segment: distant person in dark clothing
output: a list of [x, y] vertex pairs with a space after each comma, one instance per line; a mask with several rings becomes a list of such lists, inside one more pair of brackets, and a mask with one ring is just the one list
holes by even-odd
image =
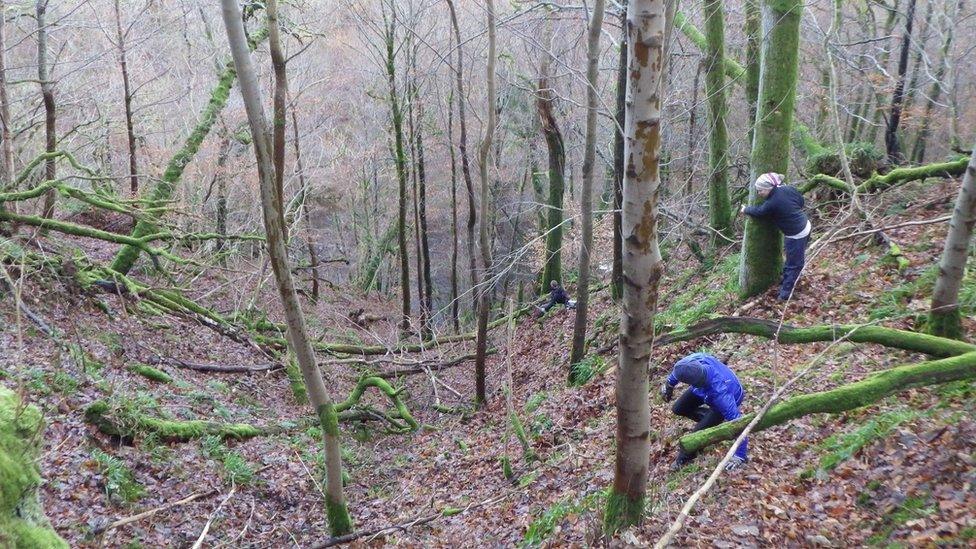
[[778, 296], [779, 300], [787, 300], [792, 293], [797, 280], [805, 264], [805, 250], [810, 240], [811, 224], [803, 210], [804, 199], [801, 193], [793, 187], [784, 184], [784, 175], [775, 173], [765, 173], [756, 180], [755, 185], [758, 194], [766, 200], [759, 206], [743, 206], [741, 211], [751, 217], [768, 219], [784, 234], [785, 262]]
[[569, 302], [568, 295], [561, 285], [555, 280], [550, 281], [550, 295], [549, 302], [540, 308], [541, 314], [548, 312], [553, 307], [558, 304], [561, 304], [567, 306]]
[[[731, 421], [740, 417], [739, 407], [744, 399], [744, 390], [734, 373], [724, 364], [713, 356], [703, 353], [694, 353], [683, 358], [677, 362], [660, 390], [662, 398], [667, 402], [671, 402], [676, 384], [683, 382], [691, 386], [678, 399], [672, 407], [672, 413], [697, 421], [693, 431], [700, 431], [727, 421]], [[727, 471], [735, 469], [747, 461], [747, 440], [744, 440], [726, 466]], [[688, 453], [679, 448], [679, 453], [673, 468], [678, 469], [695, 459], [696, 453]]]

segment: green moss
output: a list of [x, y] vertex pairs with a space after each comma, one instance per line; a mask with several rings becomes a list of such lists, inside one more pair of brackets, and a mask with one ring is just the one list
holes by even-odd
[[174, 441], [187, 441], [209, 435], [213, 435], [223, 439], [245, 439], [281, 430], [283, 426], [264, 428], [248, 424], [236, 423], [225, 424], [201, 420], [171, 420], [154, 417], [151, 410], [147, 410], [145, 406], [127, 400], [111, 403], [101, 400], [93, 403], [86, 408], [85, 415], [86, 421], [96, 426], [104, 433], [111, 435], [130, 438], [153, 434], [161, 440]]
[[150, 366], [142, 364], [133, 364], [128, 368], [132, 371], [148, 379], [162, 383], [172, 383], [173, 379], [170, 375], [160, 370]]
[[0, 386], [0, 546], [25, 549], [37, 547], [54, 548], [69, 547], [52, 529], [41, 507], [37, 492], [41, 479], [36, 462], [40, 451], [40, 435], [43, 428], [43, 421], [39, 410], [34, 405], [23, 405], [16, 393]]
[[655, 316], [655, 329], [656, 333], [682, 329], [714, 315], [721, 308], [736, 301], [738, 290], [738, 282], [736, 274], [740, 262], [739, 254], [731, 254], [723, 259], [704, 279], [690, 286], [679, 294], [668, 304], [667, 308]]
[[638, 524], [642, 518], [645, 501], [642, 490], [639, 498], [633, 499], [622, 493], [618, 493], [614, 488], [607, 496], [603, 521], [603, 530], [605, 534], [611, 535], [620, 531], [629, 526]]
[[326, 494], [326, 503], [327, 517], [331, 533], [333, 537], [345, 535], [352, 532], [352, 521], [345, 501], [335, 501], [330, 495]]
[[499, 461], [502, 469], [503, 475], [506, 480], [512, 480], [514, 477], [514, 473], [511, 464], [511, 460], [506, 456], [502, 456]]
[[527, 400], [524, 407], [526, 412], [530, 414], [535, 412], [548, 397], [547, 393], [543, 391], [532, 394]]
[[305, 383], [298, 365], [296, 361], [290, 356], [286, 363], [285, 371], [294, 397], [297, 404], [302, 405], [309, 402]]

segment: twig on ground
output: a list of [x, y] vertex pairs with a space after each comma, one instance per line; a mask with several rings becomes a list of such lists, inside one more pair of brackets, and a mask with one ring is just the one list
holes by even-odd
[[219, 514], [225, 504], [229, 501], [236, 491], [236, 484], [232, 484], [231, 489], [210, 516], [204, 526], [204, 527], [195, 543], [193, 544], [192, 549], [200, 549], [206, 537], [213, 522]]
[[121, 519], [109, 524], [103, 528], [94, 530], [94, 534], [99, 535], [120, 527], [130, 524], [164, 511], [180, 506], [205, 497], [209, 497], [218, 493], [217, 490], [211, 490], [207, 492], [199, 492], [191, 495], [183, 499], [163, 505], [159, 507]]

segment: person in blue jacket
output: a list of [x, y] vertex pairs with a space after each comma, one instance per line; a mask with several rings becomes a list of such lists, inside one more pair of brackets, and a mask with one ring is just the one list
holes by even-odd
[[[673, 397], [675, 387], [680, 383], [685, 383], [691, 386], [677, 399], [672, 408], [673, 413], [697, 421], [693, 431], [699, 431], [740, 417], [739, 407], [744, 399], [744, 390], [734, 373], [724, 364], [713, 356], [703, 353], [694, 353], [683, 358], [677, 362], [659, 391], [666, 402], [670, 402]], [[726, 466], [726, 470], [734, 470], [747, 461], [747, 440], [744, 440]], [[680, 468], [693, 460], [697, 454], [686, 452], [679, 447], [679, 452], [674, 468]]]
[[568, 306], [569, 302], [568, 294], [565, 290], [555, 279], [550, 282], [550, 298], [547, 304], [540, 308], [540, 313], [548, 312], [551, 308], [558, 304]]
[[796, 282], [805, 264], [805, 250], [810, 240], [811, 224], [804, 212], [804, 197], [795, 187], [783, 184], [785, 175], [775, 173], [766, 173], [758, 177], [754, 185], [758, 194], [766, 199], [760, 206], [743, 206], [741, 212], [755, 218], [764, 218], [770, 220], [784, 235], [785, 260], [779, 292], [778, 299], [784, 301], [788, 299], [792, 293]]

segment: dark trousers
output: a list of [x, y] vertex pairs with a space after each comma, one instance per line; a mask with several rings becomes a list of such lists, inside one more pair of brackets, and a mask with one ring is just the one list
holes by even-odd
[[[705, 404], [703, 399], [693, 393], [691, 389], [687, 389], [675, 402], [672, 408], [673, 413], [696, 421], [693, 431], [699, 431], [719, 424], [723, 422], [723, 418], [720, 413]], [[687, 453], [679, 447], [679, 451], [678, 462], [683, 463], [691, 461], [696, 455], [696, 453]]]
[[805, 251], [810, 239], [809, 235], [801, 239], [784, 238], [785, 256], [786, 260], [783, 270], [779, 294], [779, 299], [787, 299], [792, 292], [798, 278], [805, 264]]

